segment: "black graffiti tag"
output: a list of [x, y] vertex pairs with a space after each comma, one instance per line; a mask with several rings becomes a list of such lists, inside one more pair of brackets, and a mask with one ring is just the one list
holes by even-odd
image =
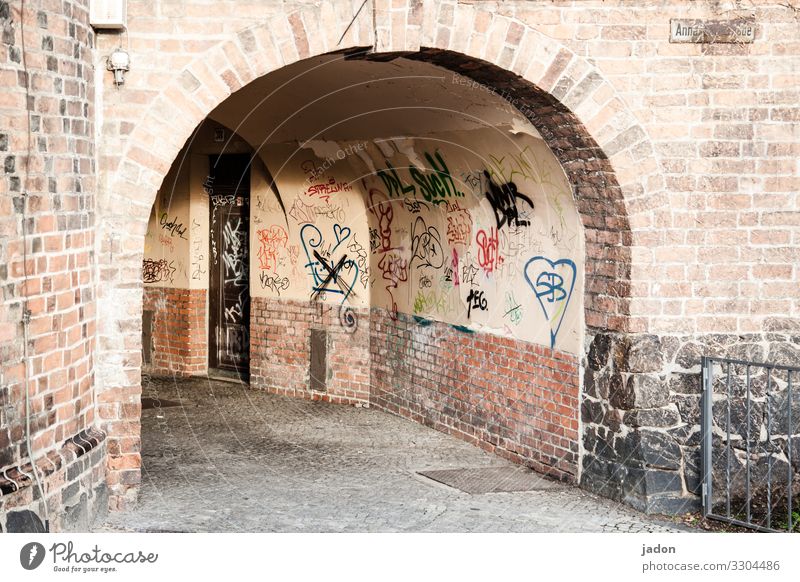
[[470, 289], [467, 299], [468, 315], [469, 319], [471, 315], [471, 311], [473, 308], [478, 309], [485, 311], [487, 308], [487, 300], [484, 296], [484, 291], [480, 291], [475, 289]]
[[489, 183], [489, 191], [485, 194], [491, 205], [495, 215], [498, 230], [507, 223], [511, 226], [527, 226], [531, 223], [527, 220], [520, 219], [520, 213], [517, 204], [520, 200], [526, 203], [533, 211], [534, 205], [530, 198], [524, 194], [518, 192], [517, 187], [514, 182], [510, 182], [500, 185], [494, 183], [488, 171], [484, 170], [484, 175]]
[[179, 223], [176, 215], [171, 221], [167, 213], [164, 213], [160, 216], [159, 223], [161, 227], [169, 232], [171, 236], [178, 236], [183, 239], [186, 239], [185, 235], [187, 228], [180, 221]]

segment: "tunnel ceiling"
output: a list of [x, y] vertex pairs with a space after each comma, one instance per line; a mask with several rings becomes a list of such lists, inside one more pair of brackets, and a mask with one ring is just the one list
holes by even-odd
[[488, 126], [539, 135], [528, 120], [498, 95], [462, 76], [432, 64], [400, 58], [387, 62], [344, 60], [341, 55], [326, 55], [284, 67], [251, 83], [228, 98], [210, 114], [210, 118], [234, 130], [253, 145], [321, 139], [334, 141], [408, 135], [421, 136], [449, 131], [477, 129]]

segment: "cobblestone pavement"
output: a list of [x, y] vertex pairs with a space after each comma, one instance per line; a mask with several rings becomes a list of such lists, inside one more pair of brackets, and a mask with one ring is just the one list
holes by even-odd
[[243, 385], [205, 379], [179, 380], [152, 379], [145, 382], [144, 395], [182, 404], [143, 410], [142, 484], [138, 506], [134, 511], [112, 514], [96, 531], [293, 532], [371, 532], [375, 531], [450, 532], [652, 532], [681, 531], [676, 525], [653, 519], [621, 505], [564, 485], [549, 490], [471, 495], [416, 475], [419, 470], [503, 466], [509, 463], [462, 441], [409, 421], [376, 410], [302, 401], [249, 390]]

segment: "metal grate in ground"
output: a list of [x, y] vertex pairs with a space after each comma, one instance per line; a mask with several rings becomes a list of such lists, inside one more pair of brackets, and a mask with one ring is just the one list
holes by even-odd
[[511, 466], [509, 467], [494, 467], [466, 468], [424, 471], [418, 472], [418, 474], [438, 482], [471, 494], [480, 494], [498, 492], [512, 492], [542, 490], [548, 490], [564, 487], [560, 483], [547, 479], [525, 467]]

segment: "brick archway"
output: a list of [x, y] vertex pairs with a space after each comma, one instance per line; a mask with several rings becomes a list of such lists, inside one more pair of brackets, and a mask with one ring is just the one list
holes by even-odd
[[[324, 24], [326, 14], [335, 12], [334, 2], [324, 2], [314, 12], [294, 12], [234, 33], [192, 59], [159, 92], [145, 96], [149, 105], [121, 146], [120, 156], [103, 158], [105, 188], [101, 189], [98, 227], [100, 284], [98, 291], [97, 401], [113, 411], [103, 424], [109, 438], [109, 485], [117, 508], [135, 499], [139, 476], [140, 357], [142, 292], [141, 267], [143, 240], [155, 194], [186, 139], [211, 110], [245, 84], [293, 62], [318, 55], [371, 47], [365, 58], [381, 58], [398, 53], [446, 67], [493, 88], [516, 105], [527, 104], [526, 113], [559, 158], [572, 183], [587, 234], [587, 326], [592, 330], [643, 331], [641, 322], [630, 316], [631, 222], [660, 203], [658, 196], [642, 194], [659, 190], [660, 177], [647, 136], [609, 82], [591, 63], [519, 21], [465, 3], [430, 14], [431, 4], [410, 2], [405, 12], [378, 0], [374, 8], [374, 30], [363, 21], [352, 27], [340, 44]], [[454, 33], [460, 27], [477, 31], [471, 38]]]

